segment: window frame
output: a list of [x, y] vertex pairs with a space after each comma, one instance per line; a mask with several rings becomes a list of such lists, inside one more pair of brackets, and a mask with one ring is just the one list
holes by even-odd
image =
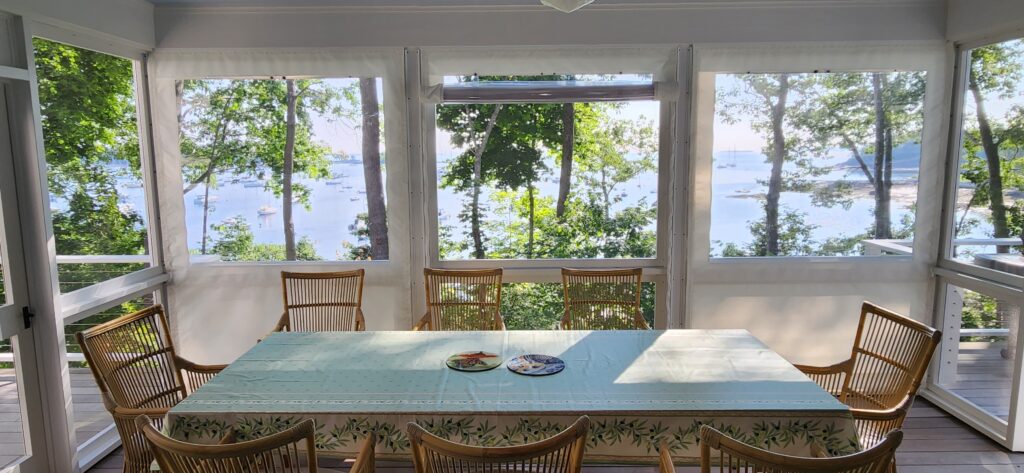
[[[508, 269], [528, 269], [569, 267], [586, 268], [634, 267], [663, 269], [667, 267], [670, 211], [671, 204], [662, 204], [671, 201], [669, 186], [672, 152], [672, 142], [662, 138], [665, 134], [672, 136], [673, 117], [665, 105], [672, 100], [662, 97], [650, 99], [659, 103], [658, 131], [658, 176], [655, 256], [650, 258], [582, 258], [490, 259], [441, 259], [439, 252], [439, 233], [438, 183], [436, 179], [426, 179], [427, 198], [426, 202], [428, 255], [431, 267], [450, 269], [469, 269], [501, 267]], [[436, 107], [448, 103], [468, 103], [463, 101], [441, 102], [426, 105], [423, 117], [424, 137], [424, 175], [437, 176]], [[471, 103], [514, 103], [518, 104], [541, 103], [590, 103], [583, 96], [557, 102], [529, 100], [519, 101], [502, 100], [496, 101], [476, 100]], [[666, 87], [666, 82], [655, 80], [653, 88]], [[635, 73], [656, 75], [655, 71], [641, 71]], [[620, 101], [641, 100], [649, 100], [648, 99], [625, 99]], [[608, 100], [599, 98], [596, 102]]]
[[[139, 140], [140, 168], [147, 214], [146, 222], [148, 251], [146, 255], [125, 255], [148, 262], [149, 267], [103, 281], [65, 293], [56, 292], [55, 309], [64, 327], [144, 294], [155, 294], [156, 303], [166, 303], [166, 283], [170, 280], [164, 261], [156, 179], [147, 69], [148, 52], [137, 45], [106, 39], [80, 32], [72, 31], [33, 20], [29, 25], [30, 31], [29, 38], [38, 38], [121, 58], [132, 62], [135, 94], [136, 128]], [[76, 438], [78, 465], [83, 471], [93, 466], [122, 443], [112, 420], [104, 429], [87, 439]], [[49, 269], [53, 283], [59, 283], [57, 275], [59, 258], [53, 246], [49, 246]], [[44, 203], [44, 217], [46, 226], [52, 228], [52, 212], [47, 196], [40, 196]], [[58, 344], [63, 358], [68, 356], [62, 339]], [[45, 170], [45, 150], [40, 150], [41, 168]], [[45, 173], [42, 177], [44, 193], [48, 190]], [[74, 406], [69, 404], [68, 416], [72, 416]], [[70, 376], [66, 369], [62, 376]], [[42, 147], [42, 136], [38, 143]], [[43, 117], [38, 115], [39, 124]]]
[[963, 141], [963, 133], [965, 120], [964, 109], [970, 63], [970, 53], [973, 49], [1017, 39], [1024, 40], [1024, 32], [1017, 31], [1003, 35], [987, 37], [971, 41], [959, 42], [954, 45], [953, 85], [952, 90], [948, 143], [946, 155], [946, 174], [941, 221], [941, 234], [936, 268], [990, 282], [993, 288], [997, 285], [1007, 285], [1013, 287], [1024, 287], [1024, 277], [956, 260], [954, 257], [956, 244], [954, 220], [957, 210], [957, 203], [960, 175], [960, 152]]
[[[383, 185], [385, 200], [385, 208], [388, 216], [387, 227], [390, 254], [388, 260], [333, 260], [329, 259], [312, 261], [300, 260], [236, 261], [222, 261], [217, 254], [196, 255], [191, 253], [191, 245], [188, 241], [189, 236], [186, 221], [188, 211], [183, 209], [181, 227], [176, 228], [186, 239], [185, 248], [188, 252], [188, 265], [211, 269], [218, 268], [226, 269], [258, 266], [287, 268], [302, 267], [363, 268], [375, 267], [382, 268], [391, 268], [394, 262], [405, 259], [394, 251], [397, 233], [392, 229], [396, 220], [392, 215], [392, 204], [398, 201], [390, 195], [390, 180], [400, 178], [392, 174], [385, 174]], [[383, 99], [379, 105], [386, 111], [382, 115], [381, 137], [384, 141], [384, 149], [381, 155], [382, 170], [395, 169], [398, 159], [405, 159], [405, 155], [398, 152], [400, 144], [390, 144], [384, 123], [388, 120], [387, 108], [402, 106], [393, 102], [400, 98], [389, 98], [388, 89], [391, 80], [401, 80], [390, 76], [382, 71], [375, 71], [372, 76], [380, 80]], [[300, 79], [357, 79], [363, 76], [340, 72], [335, 74], [311, 74], [251, 76], [243, 74], [187, 74], [173, 80], [282, 80], [286, 77]], [[180, 141], [175, 141], [179, 148], [173, 152], [180, 158], [177, 169], [178, 176], [182, 176]], [[185, 201], [185, 196], [179, 190], [171, 199]], [[405, 118], [404, 112], [395, 112], [394, 116]], [[405, 250], [405, 243], [398, 245], [399, 251]], [[176, 129], [180, 129], [180, 125], [175, 121]], [[377, 58], [383, 63], [385, 59]]]
[[[913, 253], [907, 255], [799, 256], [711, 257], [710, 225], [713, 219], [711, 208], [713, 173], [710, 144], [713, 140], [715, 81], [718, 74], [846, 72], [923, 72], [927, 75], [923, 105], [925, 117], [920, 140], [922, 144], [917, 189], [917, 202], [921, 203], [922, 190], [933, 183], [940, 189], [942, 174], [927, 167], [938, 163], [937, 156], [945, 156], [944, 123], [941, 118], [930, 118], [929, 109], [944, 107], [943, 96], [946, 92], [943, 49], [935, 42], [899, 42], [862, 45], [827, 43], [815, 45], [781, 43], [775, 44], [745, 44], [729, 46], [696, 46], [693, 74], [694, 105], [692, 114], [694, 139], [691, 184], [692, 214], [690, 218], [689, 274], [701, 274], [702, 282], [758, 283], [768, 271], [780, 280], [805, 281], [841, 280], [840, 273], [846, 272], [847, 281], [876, 281], [883, 273], [886, 280], [919, 279], [933, 261], [933, 247], [929, 247], [929, 235], [934, 235], [939, 205], [931, 213], [918, 206], [915, 212]], [[933, 148], [925, 150], [924, 143], [932, 144]]]
[[[1024, 308], [1024, 277], [955, 260], [955, 218], [960, 176], [960, 154], [965, 120], [964, 109], [970, 63], [970, 50], [1011, 40], [1024, 38], [1024, 31], [1018, 30], [998, 35], [986, 36], [953, 44], [950, 53], [950, 75], [952, 79], [948, 104], [950, 112], [947, 133], [942, 201], [942, 210], [940, 222], [939, 244], [935, 251], [936, 261], [932, 269], [934, 284], [934, 325], [945, 330], [952, 324], [960, 324], [960, 319], [947, 318], [946, 309], [949, 302], [948, 286], [955, 286], [1007, 301]], [[959, 352], [948, 353], [943, 346], [939, 346], [938, 363], [932, 363], [921, 395], [1004, 446], [1014, 451], [1024, 449], [1024, 437], [1018, 433], [1024, 423], [1024, 411], [1019, 409], [1024, 399], [1022, 358], [1024, 358], [1024, 340], [1018, 324], [1017, 345], [1017, 358], [1014, 362], [1011, 385], [1010, 413], [1008, 421], [1004, 421], [943, 387], [941, 378], [943, 365], [957, 361], [949, 357]], [[942, 344], [954, 342], [945, 336]]]
[[[643, 281], [655, 283], [655, 329], [675, 328], [683, 325], [685, 304], [682, 297], [671, 300], [677, 307], [669, 308], [670, 293], [683, 292], [684, 277], [670, 277], [670, 267], [679, 256], [670, 254], [674, 245], [684, 244], [685, 238], [675, 229], [679, 219], [675, 210], [685, 205], [673, 183], [679, 170], [674, 161], [685, 146], [677, 146], [678, 112], [684, 109], [687, 92], [678, 86], [689, 65], [689, 48], [672, 47], [639, 50], [628, 48], [589, 49], [513, 48], [499, 52], [485, 48], [464, 48], [418, 51], [407, 58], [407, 69], [420, 72], [407, 75], [410, 102], [419, 104], [419, 114], [410, 113], [410, 120], [419, 117], [419, 127], [412, 120], [410, 127], [420, 131], [420, 162], [412, 165], [420, 174], [416, 180], [423, 186], [412, 191], [422, 195], [422, 217], [414, 226], [422, 224], [422, 244], [413, 243], [415, 263], [421, 256], [425, 266], [444, 269], [469, 269], [501, 267], [504, 271], [503, 283], [561, 283], [560, 267], [603, 269], [627, 267], [643, 267]], [[561, 73], [597, 74], [609, 73], [607, 64], [619, 64], [621, 68], [613, 73], [652, 74], [659, 101], [658, 134], [658, 177], [655, 257], [649, 258], [485, 259], [441, 260], [439, 253], [439, 233], [436, 130], [436, 106], [441, 104], [440, 95], [444, 75], [500, 74], [505, 75], [538, 73], [551, 67], [567, 69]], [[414, 311], [422, 311], [423, 305], [415, 296], [422, 292], [422, 272], [413, 266], [411, 273]], [[422, 249], [422, 254], [415, 254], [417, 245]]]

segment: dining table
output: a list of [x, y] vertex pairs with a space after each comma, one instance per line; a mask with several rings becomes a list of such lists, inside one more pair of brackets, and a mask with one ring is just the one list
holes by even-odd
[[[458, 442], [486, 446], [525, 444], [555, 435], [583, 414], [591, 418], [585, 459], [590, 462], [621, 463], [655, 462], [663, 442], [678, 461], [696, 461], [699, 456], [698, 430], [705, 424], [749, 444], [792, 455], [808, 456], [819, 447], [833, 454], [847, 454], [860, 450], [855, 423], [848, 408], [746, 330], [669, 330], [589, 331], [553, 330], [543, 331], [431, 332], [396, 331], [292, 333], [272, 333], [169, 411], [164, 423], [165, 433], [179, 440], [195, 443], [216, 443], [230, 428], [240, 441], [270, 435], [311, 417], [316, 421], [316, 447], [321, 455], [353, 457], [361, 440], [374, 431], [378, 437], [378, 458], [410, 459], [407, 424], [414, 421], [440, 437]], [[565, 362], [564, 371], [546, 376], [525, 376], [507, 369], [507, 362], [490, 371], [460, 372], [445, 365], [451, 354], [475, 351], [491, 352], [506, 360], [529, 353], [556, 356]]]

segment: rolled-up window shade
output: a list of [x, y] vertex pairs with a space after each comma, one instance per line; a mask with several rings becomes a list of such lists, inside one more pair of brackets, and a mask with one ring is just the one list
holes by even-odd
[[442, 85], [442, 103], [551, 103], [656, 100], [657, 83], [642, 81], [630, 82], [618, 81], [614, 82], [598, 81], [487, 81], [483, 82], [465, 82]]

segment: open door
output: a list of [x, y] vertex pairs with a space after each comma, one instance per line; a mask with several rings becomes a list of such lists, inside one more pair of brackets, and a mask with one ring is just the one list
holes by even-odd
[[28, 287], [14, 175], [14, 160], [7, 100], [10, 83], [0, 79], [0, 471], [45, 471], [47, 467], [41, 385], [36, 360], [31, 317], [32, 311], [28, 304]]

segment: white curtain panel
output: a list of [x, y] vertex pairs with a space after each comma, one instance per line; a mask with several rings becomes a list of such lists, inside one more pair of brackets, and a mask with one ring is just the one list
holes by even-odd
[[435, 79], [427, 84], [438, 84], [443, 76], [480, 74], [486, 75], [539, 74], [654, 74], [655, 80], [663, 79], [668, 75], [674, 77], [675, 60], [679, 46], [664, 46], [639, 48], [628, 47], [572, 48], [568, 47], [496, 48], [426, 48], [422, 50], [424, 77]]
[[[932, 279], [929, 268], [934, 263], [938, 250], [948, 122], [949, 81], [947, 65], [952, 62], [952, 52], [944, 43], [901, 43], [861, 45], [842, 44], [695, 45], [693, 62], [694, 100], [692, 107], [693, 130], [688, 255], [688, 309], [691, 327], [747, 327], [784, 354], [806, 361], [836, 360], [849, 346], [841, 328], [854, 328], [860, 301], [869, 298], [931, 324]], [[720, 73], [859, 71], [894, 71], [898, 70], [927, 72], [913, 257], [785, 257], [712, 259], [710, 238], [714, 126], [715, 76]], [[839, 333], [818, 331], [832, 324]]]
[[[271, 50], [159, 50], [150, 57], [149, 68], [160, 213], [167, 268], [172, 278], [168, 303], [177, 334], [187, 334], [178, 338], [184, 352], [206, 362], [222, 362], [234, 359], [270, 330], [281, 313], [280, 271], [327, 271], [358, 267], [367, 268], [364, 296], [368, 330], [406, 329], [410, 309], [409, 266], [409, 161], [404, 79], [404, 49], [276, 49]], [[335, 78], [352, 77], [383, 77], [387, 207], [389, 231], [390, 260], [352, 263], [337, 262], [295, 263], [191, 263], [187, 242], [195, 237], [186, 234], [185, 210], [174, 86], [176, 80], [212, 78], [279, 78], [283, 76]]]

